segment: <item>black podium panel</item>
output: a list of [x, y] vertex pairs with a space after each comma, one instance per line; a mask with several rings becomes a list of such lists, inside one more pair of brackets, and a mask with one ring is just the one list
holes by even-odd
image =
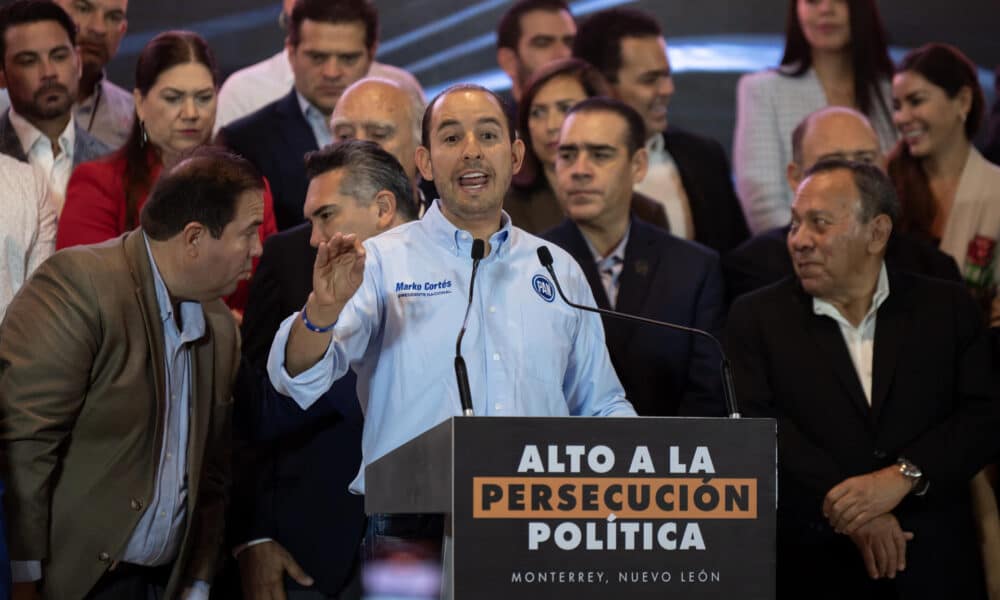
[[775, 593], [776, 426], [774, 420], [683, 418], [472, 418], [451, 419], [368, 467], [368, 512], [427, 512], [441, 510], [450, 494], [454, 544], [454, 581], [454, 598], [582, 599], [682, 597], [692, 599], [772, 599]]

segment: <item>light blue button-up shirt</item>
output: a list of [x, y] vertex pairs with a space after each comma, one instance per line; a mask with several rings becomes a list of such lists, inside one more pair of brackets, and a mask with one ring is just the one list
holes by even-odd
[[[283, 366], [289, 332], [298, 312], [281, 324], [269, 354], [268, 371], [276, 390], [291, 397], [305, 410], [351, 367], [358, 375], [358, 396], [365, 413], [362, 468], [350, 489], [364, 493], [364, 466], [461, 411], [453, 364], [455, 342], [468, 299], [472, 235], [451, 225], [434, 202], [422, 220], [404, 224], [365, 242], [367, 253], [363, 283], [339, 316], [327, 353], [316, 365], [292, 379]], [[468, 328], [463, 343], [475, 414], [504, 416], [635, 415], [609, 359], [599, 316], [569, 307], [558, 298], [551, 277], [538, 261], [536, 249], [547, 242], [511, 225], [505, 212], [502, 229], [490, 237], [491, 253], [480, 262]], [[585, 277], [573, 257], [551, 244], [555, 270], [570, 300], [592, 306], [594, 301]]]
[[313, 133], [318, 148], [322, 148], [332, 143], [332, 134], [329, 127], [329, 118], [311, 103], [300, 93], [296, 90], [296, 95], [303, 115]]
[[122, 559], [127, 562], [151, 566], [167, 564], [175, 559], [180, 544], [187, 512], [187, 446], [190, 416], [191, 370], [190, 343], [205, 335], [204, 313], [200, 303], [189, 301], [179, 303], [182, 329], [178, 330], [172, 302], [146, 241], [146, 247], [153, 273], [155, 289], [164, 336], [165, 378], [165, 407], [163, 444], [160, 449], [156, 482], [152, 497], [129, 541]]

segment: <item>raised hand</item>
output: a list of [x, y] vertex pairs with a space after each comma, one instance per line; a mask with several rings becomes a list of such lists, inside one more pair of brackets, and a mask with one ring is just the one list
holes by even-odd
[[313, 271], [313, 291], [310, 295], [307, 305], [310, 320], [318, 325], [326, 325], [336, 320], [340, 312], [362, 283], [366, 252], [356, 235], [336, 233], [333, 237], [319, 245]]

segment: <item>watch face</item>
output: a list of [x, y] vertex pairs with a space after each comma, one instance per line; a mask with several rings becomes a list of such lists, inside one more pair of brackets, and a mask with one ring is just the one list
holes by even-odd
[[901, 474], [909, 478], [918, 479], [923, 476], [921, 470], [914, 464], [904, 460], [899, 460], [899, 467]]

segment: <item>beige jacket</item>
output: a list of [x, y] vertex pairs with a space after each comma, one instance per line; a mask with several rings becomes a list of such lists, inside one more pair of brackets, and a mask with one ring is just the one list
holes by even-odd
[[[59, 252], [40, 266], [11, 303], [0, 329], [0, 475], [7, 484], [6, 504], [10, 560], [41, 560], [43, 598], [63, 600], [82, 598], [122, 553], [153, 494], [155, 472], [164, 428], [164, 341], [151, 268], [142, 235], [136, 231], [96, 246], [83, 246]], [[232, 317], [220, 301], [203, 304], [207, 334], [192, 347], [192, 391], [188, 447], [188, 515], [183, 539], [166, 594], [169, 599], [194, 579], [211, 581], [222, 549], [225, 504], [229, 475], [228, 452], [231, 427], [231, 387], [238, 363], [238, 334]]]

